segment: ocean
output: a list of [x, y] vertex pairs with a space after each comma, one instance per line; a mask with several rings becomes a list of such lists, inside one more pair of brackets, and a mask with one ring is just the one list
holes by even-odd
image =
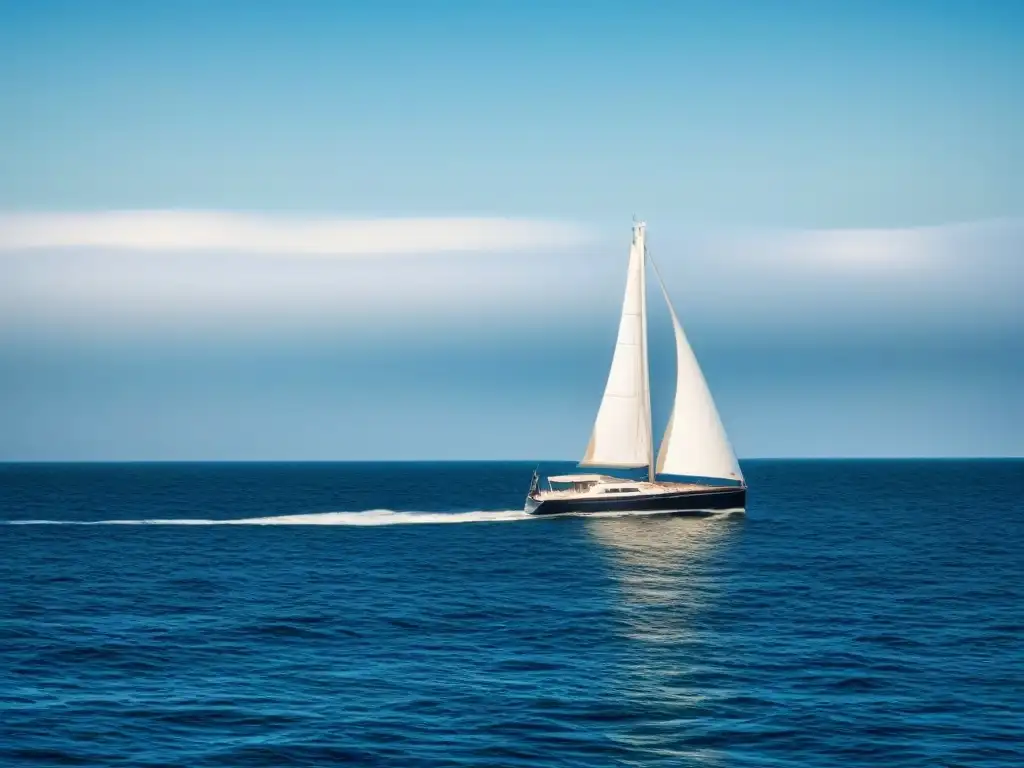
[[520, 511], [534, 465], [521, 463], [158, 464], [0, 465], [0, 766], [19, 766], [467, 766], [959, 766], [974, 768], [1024, 765], [1024, 461], [764, 461], [743, 462], [751, 490], [747, 515], [529, 519]]

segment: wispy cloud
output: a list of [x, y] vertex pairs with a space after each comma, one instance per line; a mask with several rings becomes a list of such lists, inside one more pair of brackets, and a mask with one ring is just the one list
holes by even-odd
[[337, 256], [467, 252], [519, 251], [580, 245], [589, 239], [589, 231], [580, 225], [554, 221], [500, 218], [391, 218], [361, 219], [277, 215], [211, 211], [143, 210], [60, 213], [0, 213], [0, 252], [50, 248], [88, 248], [172, 252], [208, 251]]
[[[419, 334], [436, 339], [506, 329], [527, 335], [569, 336], [571, 329], [613, 328], [621, 299], [629, 232], [627, 223], [614, 234], [603, 230], [584, 248], [578, 247], [590, 230], [570, 225], [496, 219], [325, 221], [226, 215], [241, 225], [201, 232], [199, 221], [223, 222], [221, 214], [90, 214], [88, 221], [106, 223], [87, 238], [84, 228], [30, 239], [31, 227], [16, 236], [0, 225], [0, 319], [0, 336], [30, 332], [144, 334], [151, 330], [190, 333], [197, 329], [255, 335], [322, 331], [362, 338], [376, 333]], [[1017, 220], [914, 229], [689, 233], [668, 223], [651, 225], [652, 251], [681, 315], [700, 339], [719, 333], [738, 339], [898, 335], [904, 331], [937, 337], [970, 328], [1021, 329], [1019, 290], [1024, 244], [1024, 223]], [[254, 254], [392, 254], [387, 258], [251, 258]], [[0, 221], [60, 222], [69, 214], [20, 214]], [[161, 224], [156, 235], [139, 222], [150, 215]], [[139, 229], [114, 232], [118, 215]], [[170, 232], [173, 221], [191, 222], [189, 232]], [[483, 259], [464, 256], [489, 250], [504, 251]]]
[[911, 328], [936, 334], [982, 325], [1020, 328], [1023, 320], [1017, 287], [1024, 272], [1024, 220], [1011, 219], [896, 229], [855, 229], [725, 232], [681, 236], [660, 246], [656, 256], [670, 285], [675, 287], [688, 314], [721, 330], [728, 328], [742, 335], [775, 328], [790, 335], [884, 333], [900, 333]]

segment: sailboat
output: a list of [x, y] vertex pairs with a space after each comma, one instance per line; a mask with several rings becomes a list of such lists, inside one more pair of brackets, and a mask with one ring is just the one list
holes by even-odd
[[534, 473], [524, 506], [527, 513], [538, 515], [568, 513], [744, 510], [747, 486], [704, 377], [655, 264], [651, 261], [674, 327], [677, 366], [676, 387], [671, 415], [655, 462], [648, 362], [646, 266], [649, 260], [646, 243], [646, 223], [634, 221], [626, 283], [617, 340], [603, 396], [584, 457], [577, 466], [598, 469], [647, 469], [647, 480], [635, 481], [604, 474], [572, 474], [547, 477], [548, 487], [542, 489], [538, 472]]

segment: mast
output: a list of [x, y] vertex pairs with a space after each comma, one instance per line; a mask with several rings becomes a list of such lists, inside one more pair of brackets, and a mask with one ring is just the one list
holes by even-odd
[[655, 466], [653, 432], [653, 426], [650, 396], [650, 378], [648, 352], [648, 346], [646, 272], [647, 253], [646, 242], [646, 222], [637, 222], [634, 226], [635, 232], [639, 239], [641, 288], [641, 309], [640, 313], [642, 344], [640, 359], [641, 372], [646, 420], [645, 428], [649, 437], [648, 444], [648, 482], [655, 482]]

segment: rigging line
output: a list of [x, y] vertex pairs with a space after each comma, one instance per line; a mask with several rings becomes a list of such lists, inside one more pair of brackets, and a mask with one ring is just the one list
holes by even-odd
[[675, 323], [679, 323], [675, 310], [667, 291], [667, 287], [658, 268], [656, 263], [650, 253], [649, 249], [647, 249], [647, 255], [659, 284], [662, 293], [671, 316]]
[[[659, 285], [667, 301], [668, 301], [667, 289], [664, 281], [649, 248], [647, 248], [647, 255], [659, 283]], [[670, 304], [669, 308], [674, 316], [674, 310]]]

